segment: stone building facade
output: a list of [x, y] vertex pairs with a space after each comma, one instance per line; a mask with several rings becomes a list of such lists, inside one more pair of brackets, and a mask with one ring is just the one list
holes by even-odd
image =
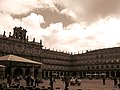
[[[120, 75], [120, 47], [116, 47], [110, 48], [101, 49], [90, 51], [84, 52], [86, 53], [76, 54], [71, 54], [63, 52], [51, 50], [49, 49], [43, 49], [42, 41], [41, 39], [39, 43], [37, 42], [35, 42], [35, 37], [31, 42], [29, 41], [27, 36], [26, 35], [27, 31], [21, 27], [15, 27], [13, 33], [13, 35], [9, 34], [9, 37], [6, 36], [4, 31], [4, 34], [0, 36], [0, 56], [9, 55], [7, 54], [12, 54], [26, 58], [39, 62], [41, 62], [44, 64], [40, 67], [34, 66], [34, 74], [36, 74], [40, 71], [38, 70], [42, 70], [42, 77], [49, 77], [51, 73], [52, 74], [57, 74], [57, 76], [63, 76], [65, 75], [74, 76], [89, 77], [86, 75], [90, 74], [95, 76], [92, 77], [97, 77], [94, 75], [100, 75], [105, 74], [107, 78], [108, 77], [115, 77], [115, 76], [119, 77]], [[20, 73], [18, 74], [26, 75], [28, 71], [30, 72], [29, 68], [23, 67], [14, 67], [13, 71], [12, 69], [13, 74]]]

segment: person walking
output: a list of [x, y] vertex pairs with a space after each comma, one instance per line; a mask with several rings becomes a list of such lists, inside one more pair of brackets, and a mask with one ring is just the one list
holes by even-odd
[[106, 80], [104, 76], [103, 78], [103, 85], [105, 85], [105, 80]]
[[38, 76], [36, 76], [35, 81], [35, 86], [39, 86], [39, 84], [40, 80]]
[[66, 76], [64, 77], [65, 83], [65, 89], [63, 90], [70, 90], [68, 88], [70, 79], [68, 78], [70, 77]]
[[34, 80], [34, 78], [31, 74], [30, 78], [31, 86], [33, 86]]
[[54, 80], [53, 79], [53, 75], [51, 75], [50, 78], [50, 84], [51, 90], [53, 90], [53, 84]]
[[118, 83], [116, 76], [114, 79], [114, 87], [117, 87], [117, 83]]

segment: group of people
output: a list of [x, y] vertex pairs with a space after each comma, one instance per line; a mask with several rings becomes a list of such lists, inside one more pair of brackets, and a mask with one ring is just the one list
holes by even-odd
[[[120, 77], [118, 80], [117, 77], [115, 77], [113, 78], [114, 86], [115, 87], [117, 87], [117, 85], [120, 89]], [[106, 78], [104, 76], [103, 79], [103, 85], [105, 85]]]
[[8, 74], [7, 79], [7, 83], [8, 87], [12, 85], [13, 84], [20, 84], [20, 80], [24, 79], [26, 82], [26, 86], [38, 86], [40, 82], [41, 79], [37, 76], [34, 78], [34, 76], [30, 75], [28, 75], [24, 77], [23, 77], [20, 75], [19, 75], [14, 78], [14, 82], [12, 82], [12, 79]]
[[[63, 90], [70, 90], [68, 88], [70, 81], [70, 77], [66, 76], [65, 75], [62, 79], [62, 80], [65, 84], [65, 89]], [[51, 89], [49, 90], [53, 90], [53, 86], [55, 81], [55, 77], [52, 75], [50, 75], [50, 83], [49, 84]]]
[[37, 75], [35, 78], [31, 75], [27, 75], [29, 76], [25, 76], [26, 84], [26, 86], [38, 86], [40, 82], [40, 79]]

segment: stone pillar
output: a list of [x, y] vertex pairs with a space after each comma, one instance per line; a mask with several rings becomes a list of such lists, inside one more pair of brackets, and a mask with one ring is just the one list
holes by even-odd
[[34, 65], [33, 65], [30, 70], [30, 73], [33, 77], [34, 75]]
[[114, 74], [116, 78], [116, 71], [114, 71]]
[[79, 76], [79, 72], [77, 72], [77, 76]]
[[46, 77], [46, 71], [43, 71], [44, 75], [42, 76]]
[[69, 76], [72, 76], [72, 72], [69, 72]]
[[81, 72], [82, 76], [80, 77], [83, 77], [83, 72]]
[[109, 78], [111, 78], [111, 72], [109, 70]]
[[50, 77], [50, 71], [48, 71], [48, 77]]
[[38, 75], [41, 79], [42, 77], [42, 64], [39, 69], [38, 67]]
[[59, 73], [60, 78], [61, 77], [61, 73], [62, 72], [58, 71]]
[[10, 74], [11, 72], [11, 77], [13, 78], [15, 68], [13, 67], [12, 66], [11, 70]]
[[22, 68], [23, 72], [23, 76], [25, 76], [25, 68]]
[[63, 77], [65, 75], [64, 71], [63, 73]]

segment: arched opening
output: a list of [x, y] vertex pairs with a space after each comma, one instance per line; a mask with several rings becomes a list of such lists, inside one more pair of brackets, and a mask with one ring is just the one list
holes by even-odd
[[111, 73], [111, 77], [114, 78], [115, 76], [115, 74], [113, 70]]
[[42, 76], [44, 79], [44, 71], [42, 71]]
[[120, 72], [118, 70], [116, 73], [116, 77], [120, 77]]
[[75, 76], [77, 76], [77, 72], [73, 72], [73, 76], [77, 77]]
[[57, 71], [57, 74], [59, 78], [59, 71]]
[[106, 72], [106, 76], [108, 79], [109, 75], [109, 72]]
[[82, 77], [82, 72], [79, 72], [80, 77]]
[[49, 75], [51, 76], [52, 75], [52, 71], [51, 70]]
[[83, 72], [83, 78], [87, 77], [86, 76], [86, 72]]
[[46, 71], [45, 76], [48, 77], [48, 71]]
[[38, 69], [34, 69], [34, 76], [35, 78], [38, 74]]
[[28, 67], [25, 71], [25, 75], [30, 75], [30, 69]]
[[8, 67], [6, 68], [5, 69], [5, 77], [11, 73], [9, 72], [11, 72], [9, 67]]
[[14, 71], [13, 76], [17, 76], [22, 75], [22, 77], [24, 73], [23, 72], [22, 68], [16, 68]]

